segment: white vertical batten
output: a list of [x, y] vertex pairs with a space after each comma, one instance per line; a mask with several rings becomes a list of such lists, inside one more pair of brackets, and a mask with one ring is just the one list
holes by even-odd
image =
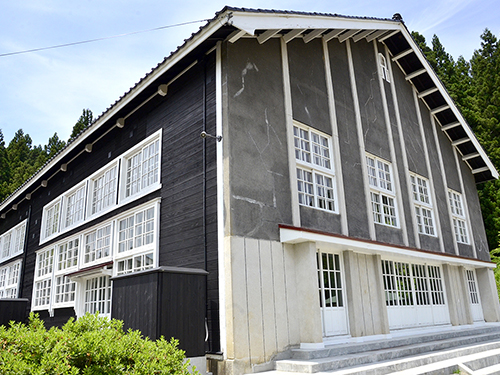
[[350, 44], [350, 40], [345, 40], [346, 46], [350, 78], [351, 90], [353, 97], [353, 101], [355, 112], [356, 126], [360, 152], [360, 158], [362, 169], [362, 176], [365, 193], [366, 207], [368, 218], [369, 230], [370, 238], [375, 241], [376, 239], [375, 227], [371, 203], [369, 183], [367, 173], [366, 153], [364, 139], [359, 102], [357, 91], [354, 67], [352, 58], [352, 54]]
[[[392, 166], [394, 173], [394, 180], [396, 200], [398, 206], [398, 218], [402, 232], [404, 245], [409, 246], [408, 232], [407, 232], [405, 211], [403, 205], [402, 194], [396, 155], [390, 120], [388, 107], [384, 84], [380, 71], [380, 67], [379, 65], [377, 40], [373, 40], [374, 51], [374, 55], [378, 76], [382, 100], [384, 114], [384, 118], [389, 144], [389, 149], [391, 157]], [[407, 182], [408, 187], [408, 170], [406, 165], [405, 168], [405, 175]], [[390, 65], [390, 60], [386, 59], [387, 65]], [[393, 82], [392, 76], [389, 79]], [[416, 242], [419, 244], [418, 237]]]
[[463, 179], [463, 177], [460, 166], [460, 158], [459, 160], [457, 149], [453, 147], [455, 161], [459, 177], [461, 192], [462, 190], [462, 198], [464, 207], [463, 207], [466, 217], [466, 223], [469, 236], [469, 240], [473, 250], [473, 254], [476, 259], [477, 257], [477, 253], [474, 240], [472, 229], [470, 222], [470, 217], [467, 200]]
[[445, 169], [444, 168], [444, 164], [441, 151], [441, 147], [439, 141], [436, 128], [437, 126], [434, 116], [431, 113], [430, 116], [434, 138], [438, 155], [438, 158], [443, 178], [443, 182], [445, 195], [450, 223], [450, 228], [452, 235], [454, 246], [455, 254], [459, 256], [458, 247], [454, 230], [453, 220], [449, 201], [448, 192], [448, 186]]
[[296, 181], [296, 161], [294, 149], [293, 118], [291, 89], [288, 60], [287, 45], [282, 36], [280, 39], [281, 47], [282, 66], [283, 74], [283, 82], [286, 129], [287, 137], [290, 180], [292, 213], [292, 221], [294, 226], [300, 227], [301, 223], [300, 218], [300, 209], [298, 199], [298, 189]]
[[339, 137], [338, 132], [333, 86], [329, 56], [328, 45], [324, 38], [322, 38], [322, 42], [324, 54], [326, 80], [328, 96], [329, 112], [332, 132], [333, 152], [335, 171], [335, 175], [337, 195], [338, 198], [336, 203], [339, 208], [341, 223], [341, 230], [343, 235], [348, 235], [348, 228], [346, 203], [343, 179]]
[[413, 94], [416, 111], [421, 135], [421, 139], [423, 146], [424, 150], [426, 166], [429, 176], [429, 186], [431, 194], [431, 198], [433, 203], [433, 218], [435, 225], [437, 234], [439, 241], [441, 252], [445, 252], [441, 226], [439, 218], [439, 211], [437, 205], [437, 200], [435, 192], [434, 181], [430, 161], [429, 153], [425, 136], [424, 128], [422, 119], [420, 111], [420, 107], [418, 101], [418, 95], [414, 86], [413, 89]]
[[[216, 142], [217, 185], [217, 224], [218, 256], [219, 299], [220, 333], [220, 337], [221, 351], [227, 356], [226, 349], [226, 322], [225, 299], [225, 280], [224, 225], [224, 188], [223, 149], [224, 140], [221, 142]], [[216, 63], [215, 67], [216, 89], [216, 135], [223, 135], [222, 118], [222, 61], [221, 42], [218, 41], [216, 47]]]

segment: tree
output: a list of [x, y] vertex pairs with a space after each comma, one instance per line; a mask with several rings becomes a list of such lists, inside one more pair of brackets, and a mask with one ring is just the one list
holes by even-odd
[[74, 126], [72, 132], [70, 136], [70, 140], [75, 138], [77, 136], [85, 129], [90, 126], [93, 122], [93, 114], [91, 110], [89, 109], [83, 109], [82, 114], [75, 125]]
[[49, 138], [48, 143], [48, 144], [44, 146], [44, 153], [46, 154], [47, 160], [51, 158], [56, 154], [62, 149], [66, 146], [66, 142], [62, 141], [55, 132], [53, 136]]

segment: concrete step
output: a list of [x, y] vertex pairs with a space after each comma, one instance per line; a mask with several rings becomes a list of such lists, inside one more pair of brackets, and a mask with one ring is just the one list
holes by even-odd
[[[500, 374], [500, 366], [499, 364], [472, 370], [466, 365], [473, 363], [489, 363], [500, 357], [500, 341], [493, 342], [457, 348], [450, 350], [443, 350], [427, 354], [379, 362], [365, 365], [333, 370], [316, 372], [316, 375], [383, 375], [388, 374], [411, 375], [450, 375], [458, 372], [462, 375], [481, 375]], [[292, 372], [277, 370], [261, 373], [263, 375], [302, 375], [309, 374], [309, 372]]]
[[[276, 361], [276, 370], [281, 371], [305, 373], [316, 373], [322, 371], [329, 371], [362, 365], [405, 358], [412, 356], [439, 351], [462, 346], [469, 346], [475, 343], [479, 343], [492, 341], [493, 348], [500, 347], [500, 332], [489, 333], [476, 336], [468, 336], [402, 346], [351, 354], [340, 355], [333, 357], [318, 358], [313, 360], [297, 360], [295, 359]], [[467, 350], [463, 351], [456, 351], [462, 355], [469, 354]]]
[[[462, 374], [484, 374], [495, 373], [500, 365], [500, 325], [486, 325], [469, 328], [459, 328], [455, 327], [444, 330], [411, 335], [407, 333], [395, 334], [393, 338], [366, 342], [353, 342], [334, 345], [318, 350], [297, 349], [292, 351], [291, 359], [277, 360], [275, 364], [275, 371], [260, 373], [263, 374], [317, 374], [369, 374], [378, 375], [409, 370], [408, 374], [444, 374], [448, 375], [460, 370]], [[457, 359], [467, 356], [467, 360]], [[490, 352], [498, 349], [498, 353]], [[430, 366], [426, 371], [424, 366]]]
[[477, 327], [462, 329], [447, 329], [442, 331], [404, 336], [365, 342], [354, 342], [330, 345], [323, 349], [292, 349], [292, 359], [302, 360], [306, 360], [338, 356], [392, 348], [429, 342], [487, 334], [492, 334], [496, 332], [500, 332], [500, 325], [486, 325]]

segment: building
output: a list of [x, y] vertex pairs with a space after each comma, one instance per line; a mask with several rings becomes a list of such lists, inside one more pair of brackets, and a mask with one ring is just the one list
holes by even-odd
[[3, 297], [29, 298], [29, 309], [38, 312], [50, 324], [60, 324], [69, 317], [95, 311], [122, 320], [153, 338], [161, 334], [178, 337], [189, 357], [202, 359], [206, 352], [227, 373], [239, 374], [272, 367], [272, 361], [293, 347], [319, 348], [340, 338], [362, 338], [411, 328], [469, 325], [500, 320], [500, 309], [475, 184], [499, 177], [497, 171], [397, 14], [391, 19], [358, 18], [327, 14], [242, 9], [227, 7], [135, 85], [0, 206], [0, 289]]

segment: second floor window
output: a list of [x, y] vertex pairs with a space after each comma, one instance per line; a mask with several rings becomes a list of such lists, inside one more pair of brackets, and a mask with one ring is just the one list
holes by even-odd
[[331, 212], [337, 212], [336, 201], [336, 193], [335, 178], [332, 160], [332, 145], [331, 137], [313, 129], [304, 126], [300, 126], [296, 124], [293, 129], [294, 133], [294, 143], [296, 162], [297, 165], [296, 174], [299, 204]]
[[456, 241], [460, 243], [469, 244], [469, 240], [465, 212], [463, 208], [462, 198], [462, 194], [450, 189], [448, 192], [449, 203], [451, 211], [454, 230]]
[[374, 156], [368, 155], [366, 157], [368, 179], [370, 188], [370, 197], [371, 201], [373, 218], [375, 223], [381, 224], [389, 226], [398, 227], [397, 213], [395, 195], [395, 189], [392, 176], [392, 169], [390, 163]]
[[418, 233], [434, 236], [435, 234], [432, 202], [429, 193], [429, 183], [427, 179], [421, 176], [414, 174], [410, 174], [410, 179], [412, 187], [413, 200], [418, 229]]

